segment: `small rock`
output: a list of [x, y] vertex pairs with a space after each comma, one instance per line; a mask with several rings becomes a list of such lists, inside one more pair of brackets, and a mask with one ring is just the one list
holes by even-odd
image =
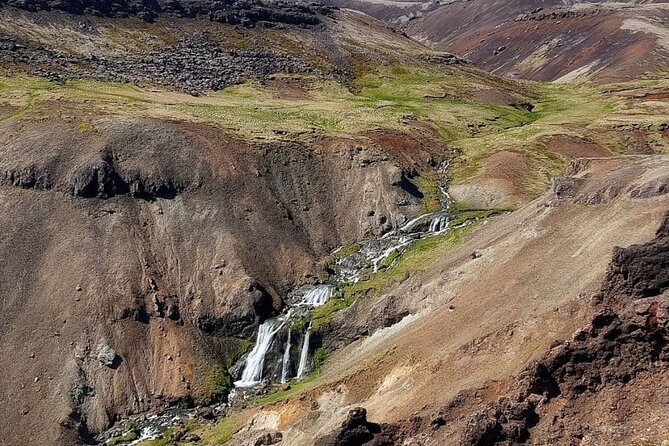
[[96, 359], [104, 365], [108, 367], [112, 367], [115, 361], [117, 356], [115, 351], [110, 347], [106, 344], [100, 344], [97, 349]]
[[482, 252], [480, 250], [476, 250], [472, 252], [470, 256], [472, 260], [473, 259], [477, 259], [483, 256]]
[[77, 285], [75, 289], [77, 292], [81, 292], [83, 290], [81, 286]]
[[214, 417], [213, 409], [210, 407], [203, 407], [199, 409], [198, 409], [196, 413], [197, 415], [198, 416], [204, 419], [209, 420], [213, 419]]
[[186, 443], [193, 442], [198, 442], [202, 439], [197, 435], [192, 433], [187, 433], [182, 439], [182, 441]]
[[35, 383], [39, 382], [39, 377], [35, 377], [34, 380]]

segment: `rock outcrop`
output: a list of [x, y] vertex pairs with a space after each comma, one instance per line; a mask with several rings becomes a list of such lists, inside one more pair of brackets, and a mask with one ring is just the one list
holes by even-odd
[[270, 24], [282, 23], [306, 26], [317, 25], [320, 21], [320, 16], [329, 13], [331, 9], [317, 4], [303, 5], [280, 1], [267, 2], [262, 0], [243, 1], [229, 0], [224, 1], [204, 0], [117, 0], [113, 1], [91, 0], [1, 0], [0, 6], [4, 5], [34, 12], [56, 10], [79, 15], [93, 15], [112, 18], [138, 17], [148, 21], [152, 21], [164, 14], [190, 18], [199, 16], [206, 17], [213, 21], [250, 27], [262, 22]]
[[608, 388], [627, 385], [645, 373], [660, 374], [669, 369], [669, 296], [665, 293], [669, 287], [669, 212], [654, 238], [650, 243], [616, 249], [605, 282], [599, 295], [595, 297], [596, 305], [601, 308], [592, 319], [591, 326], [575, 333], [573, 340], [557, 344], [540, 360], [521, 373], [510, 397], [504, 397], [473, 415], [462, 437], [461, 444], [475, 446], [525, 444], [540, 434], [550, 442], [582, 438], [589, 427], [577, 423], [575, 404], [579, 398], [593, 398]]

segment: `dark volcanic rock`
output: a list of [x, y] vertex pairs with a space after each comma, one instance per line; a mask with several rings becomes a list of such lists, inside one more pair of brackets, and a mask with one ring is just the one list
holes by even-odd
[[35, 189], [46, 190], [52, 187], [51, 173], [46, 169], [32, 165], [27, 167], [19, 169], [13, 169], [5, 171], [3, 176], [0, 180], [0, 185], [10, 185], [20, 187], [26, 189]]
[[138, 17], [150, 22], [162, 14], [170, 14], [182, 17], [191, 17], [202, 16], [214, 21], [251, 27], [260, 22], [291, 24], [305, 26], [317, 25], [321, 20], [320, 15], [329, 13], [332, 9], [319, 5], [300, 5], [280, 1], [271, 3], [258, 0], [247, 0], [243, 1], [227, 0], [118, 0], [111, 1], [100, 0], [0, 0], [0, 5], [6, 5], [34, 12], [41, 11], [59, 10], [72, 14], [86, 14], [113, 18]]
[[607, 293], [621, 292], [631, 297], [647, 297], [659, 295], [669, 287], [669, 213], [657, 233], [657, 238], [653, 241], [643, 245], [634, 245], [627, 248], [615, 248], [612, 264], [607, 275]]
[[109, 156], [102, 156], [100, 159], [84, 165], [74, 172], [68, 183], [68, 190], [72, 195], [87, 198], [97, 197], [100, 198], [109, 198], [119, 194], [127, 193], [127, 185], [117, 173]]
[[[627, 384], [643, 372], [665, 370], [669, 367], [669, 321], [665, 316], [669, 307], [669, 297], [663, 294], [669, 286], [669, 212], [654, 240], [644, 245], [634, 245], [627, 248], [617, 248], [599, 297], [603, 309], [593, 317], [590, 328], [577, 332], [573, 341], [561, 343], [550, 350], [544, 358], [527, 368], [518, 378], [514, 387], [516, 391], [511, 398], [503, 397], [472, 416], [461, 438], [461, 445], [524, 444], [531, 439], [530, 429], [539, 423], [540, 413], [536, 406], [558, 399], [569, 403], [582, 395], [594, 394], [606, 387]], [[579, 436], [578, 427], [555, 417], [553, 430], [559, 438], [565, 437], [564, 426], [575, 431], [570, 434]]]
[[397, 428], [391, 425], [371, 423], [367, 419], [367, 413], [364, 408], [360, 407], [350, 410], [347, 418], [342, 424], [339, 430], [326, 436], [317, 439], [315, 444], [322, 446], [360, 446], [364, 445], [375, 446], [389, 446], [397, 444], [396, 439]]

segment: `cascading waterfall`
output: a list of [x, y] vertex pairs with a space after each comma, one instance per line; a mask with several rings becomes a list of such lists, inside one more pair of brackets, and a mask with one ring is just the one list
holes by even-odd
[[308, 358], [309, 352], [309, 348], [311, 328], [311, 321], [304, 336], [304, 338], [300, 356], [300, 360], [297, 375], [297, 379], [302, 379], [305, 375]]
[[238, 387], [251, 387], [261, 382], [266, 354], [270, 347], [275, 336], [285, 323], [285, 321], [281, 322], [275, 319], [270, 319], [260, 325], [256, 342], [252, 350], [246, 360], [246, 365], [244, 369], [240, 380], [233, 383]]
[[[308, 326], [303, 336], [296, 378], [301, 379], [305, 377], [309, 359], [310, 339], [312, 323], [312, 309], [325, 305], [333, 295], [338, 284], [357, 282], [371, 273], [378, 273], [393, 255], [402, 255], [415, 241], [469, 224], [465, 222], [451, 228], [450, 222], [451, 214], [449, 210], [452, 200], [447, 191], [448, 182], [446, 176], [448, 161], [439, 165], [438, 172], [443, 178], [439, 183], [439, 192], [442, 209], [436, 212], [418, 216], [388, 232], [378, 239], [360, 241], [358, 250], [337, 260], [334, 274], [330, 278], [330, 284], [303, 287], [289, 296], [288, 312], [278, 317], [265, 322], [260, 327], [256, 343], [247, 358], [240, 380], [235, 382], [236, 387], [251, 387], [261, 382], [264, 377], [265, 356], [270, 352], [274, 337], [287, 323], [286, 345], [282, 355], [275, 358], [267, 368], [271, 377], [285, 383], [291, 379], [291, 349], [292, 333], [291, 324], [308, 320]], [[339, 252], [342, 247], [333, 252], [333, 256]]]
[[430, 224], [428, 232], [433, 233], [438, 233], [443, 231], [448, 228], [449, 219], [447, 215], [441, 215], [437, 216], [433, 218]]
[[312, 307], [316, 307], [324, 305], [332, 295], [332, 288], [328, 286], [318, 286], [307, 292], [300, 304]]
[[289, 327], [288, 331], [286, 347], [284, 352], [282, 365], [282, 369], [281, 384], [287, 383], [290, 364], [290, 359], [291, 337], [291, 330]]

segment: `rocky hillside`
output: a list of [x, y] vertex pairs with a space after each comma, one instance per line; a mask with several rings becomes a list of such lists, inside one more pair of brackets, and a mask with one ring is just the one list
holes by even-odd
[[509, 216], [499, 217], [469, 235], [461, 246], [456, 247], [400, 284], [388, 287], [375, 298], [359, 302], [333, 322], [342, 335], [365, 325], [365, 316], [373, 307], [396, 311], [399, 295], [407, 318], [369, 337], [362, 337], [333, 355], [325, 364], [325, 372], [318, 385], [308, 386], [295, 397], [251, 412], [237, 435], [237, 445], [278, 429], [287, 445], [328, 444], [424, 444], [428, 445], [555, 444], [659, 444], [666, 439], [667, 420], [662, 408], [666, 397], [667, 354], [666, 311], [667, 267], [666, 218], [668, 169], [666, 156], [642, 159], [593, 159], [574, 163], [569, 176], [557, 181], [552, 191]]
[[472, 61], [478, 66], [500, 75], [537, 80], [572, 80], [579, 79], [616, 80], [631, 79], [643, 75], [652, 74], [666, 67], [669, 54], [666, 23], [669, 12], [664, 2], [566, 2], [550, 1], [513, 1], [473, 0], [446, 4], [407, 25], [407, 33], [437, 49], [451, 51]]
[[[363, 14], [320, 6], [257, 2], [160, 1], [5, 1], [0, 5], [0, 208], [0, 357], [1, 443], [64, 445], [131, 442], [142, 434], [135, 423], [169, 410], [192, 410], [196, 417], [142, 446], [171, 443], [276, 442], [282, 433], [284, 444], [341, 443], [350, 430], [406, 438], [429, 429], [418, 421], [413, 434], [404, 430], [413, 414], [437, 410], [466, 388], [486, 397], [476, 403], [494, 404], [529, 361], [541, 358], [553, 339], [565, 339], [593, 316], [579, 293], [594, 293], [603, 279], [613, 246], [647, 242], [666, 211], [666, 153], [669, 147], [669, 82], [659, 79], [604, 85], [525, 84], [496, 77], [449, 53], [435, 51]], [[362, 262], [365, 275], [342, 284], [308, 324], [296, 320], [311, 373], [292, 383], [230, 394], [236, 374], [258, 337], [259, 325], [285, 311], [299, 286], [327, 283], [342, 257], [382, 244], [381, 238], [400, 228], [434, 226], [413, 218], [440, 210], [447, 203], [451, 229], [441, 232], [447, 214], [440, 214], [435, 228], [412, 233], [415, 243]], [[543, 194], [576, 157], [605, 157], [572, 167], [571, 178], [557, 182], [552, 196]], [[361, 405], [368, 411], [356, 410], [343, 430], [339, 430], [348, 410]], [[474, 406], [452, 428], [463, 432]], [[497, 368], [500, 353], [509, 361]]]

